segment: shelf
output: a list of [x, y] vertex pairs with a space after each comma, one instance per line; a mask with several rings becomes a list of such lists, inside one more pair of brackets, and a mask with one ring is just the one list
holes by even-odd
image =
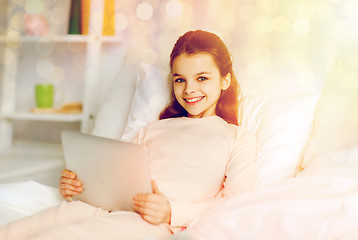
[[84, 116], [82, 113], [74, 114], [68, 114], [52, 113], [50, 114], [40, 113], [20, 112], [13, 112], [9, 113], [0, 113], [0, 118], [4, 119], [21, 120], [26, 120], [43, 121], [64, 122], [78, 122], [84, 120]]
[[[4, 4], [8, 14], [4, 19], [4, 30], [0, 35], [0, 62], [7, 63], [2, 65], [0, 80], [0, 93], [2, 100], [0, 107], [0, 154], [6, 155], [12, 152], [14, 145], [15, 138], [21, 137], [30, 138], [36, 135], [42, 137], [46, 136], [47, 132], [34, 130], [30, 127], [38, 128], [40, 124], [48, 127], [50, 134], [65, 129], [75, 127], [86, 133], [91, 132], [94, 122], [93, 116], [98, 110], [98, 100], [102, 101], [96, 88], [102, 86], [100, 78], [104, 75], [110, 79], [118, 72], [117, 67], [110, 64], [104, 64], [101, 60], [112, 63], [118, 59], [117, 54], [106, 54], [119, 49], [119, 56], [123, 58], [122, 44], [125, 38], [122, 34], [115, 36], [102, 36], [104, 9], [104, 1], [98, 0], [90, 2], [89, 22], [93, 23], [88, 25], [88, 35], [74, 34], [67, 34], [62, 25], [48, 25], [52, 28], [46, 36], [30, 36], [26, 34], [23, 18], [24, 13], [28, 11], [25, 1], [13, 1]], [[83, 104], [83, 109], [81, 113], [71, 112], [64, 113], [56, 111], [55, 113], [43, 112], [30, 112], [30, 107], [23, 98], [18, 102], [23, 90], [30, 86], [32, 82], [36, 82], [39, 77], [45, 81], [57, 83], [62, 77], [61, 87], [67, 88], [75, 99]], [[48, 6], [44, 1], [40, 4], [46, 12], [46, 16], [57, 13], [57, 8], [66, 11], [70, 11], [70, 1], [56, 1], [55, 5]], [[50, 76], [51, 68], [48, 72], [47, 66], [58, 68], [61, 78], [52, 78], [57, 71]], [[19, 28], [10, 22], [12, 16], [16, 16], [23, 27]], [[73, 81], [69, 79], [81, 79], [81, 81]], [[26, 121], [40, 121], [30, 123]], [[41, 146], [39, 151], [44, 151]], [[64, 20], [70, 20], [64, 16]], [[52, 65], [44, 65], [45, 62]], [[27, 84], [22, 84], [24, 80]]]
[[49, 43], [53, 42], [54, 43], [75, 42], [82, 43], [86, 43], [90, 41], [100, 41], [104, 43], [118, 43], [122, 42], [122, 38], [117, 36], [101, 36], [95, 37], [97, 36], [83, 35], [66, 35], [62, 36], [22, 36], [12, 37], [0, 36], [0, 42], [7, 43], [15, 43], [19, 42], [28, 43], [39, 43], [37, 42]]
[[0, 42], [30, 42], [28, 43], [37, 42], [87, 42], [90, 38], [86, 35], [66, 35], [64, 36], [20, 36], [12, 37], [0, 36]]
[[100, 39], [103, 43], [121, 43], [123, 42], [123, 38], [118, 36], [101, 36]]

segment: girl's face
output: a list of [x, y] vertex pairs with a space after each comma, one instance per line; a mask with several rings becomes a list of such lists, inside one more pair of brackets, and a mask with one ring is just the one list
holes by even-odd
[[215, 109], [222, 90], [226, 90], [230, 86], [231, 80], [231, 74], [229, 73], [224, 77], [222, 77], [218, 68], [212, 56], [207, 53], [199, 53], [191, 55], [183, 54], [176, 57], [173, 62], [172, 66], [174, 95], [179, 103], [188, 113], [188, 117], [195, 118], [199, 118], [216, 115]]

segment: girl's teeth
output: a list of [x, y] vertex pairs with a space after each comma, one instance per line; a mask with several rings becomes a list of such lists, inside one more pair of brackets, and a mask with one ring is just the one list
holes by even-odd
[[191, 99], [186, 99], [186, 101], [190, 103], [193, 102], [201, 100], [203, 97], [199, 97]]

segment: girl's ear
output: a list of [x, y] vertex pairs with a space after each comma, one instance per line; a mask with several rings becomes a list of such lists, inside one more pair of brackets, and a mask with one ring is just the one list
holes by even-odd
[[224, 92], [226, 90], [230, 87], [231, 83], [231, 73], [229, 73], [224, 77], [223, 77], [221, 81], [222, 81], [222, 87], [221, 87]]

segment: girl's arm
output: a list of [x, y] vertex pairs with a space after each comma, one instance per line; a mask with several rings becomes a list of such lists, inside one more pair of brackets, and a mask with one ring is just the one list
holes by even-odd
[[228, 197], [236, 195], [240, 193], [248, 191], [253, 189], [257, 177], [256, 154], [257, 146], [256, 142], [256, 138], [254, 134], [243, 128], [237, 128], [234, 147], [230, 157], [230, 159], [226, 167], [225, 178], [223, 186], [224, 186], [222, 193], [224, 197]]

